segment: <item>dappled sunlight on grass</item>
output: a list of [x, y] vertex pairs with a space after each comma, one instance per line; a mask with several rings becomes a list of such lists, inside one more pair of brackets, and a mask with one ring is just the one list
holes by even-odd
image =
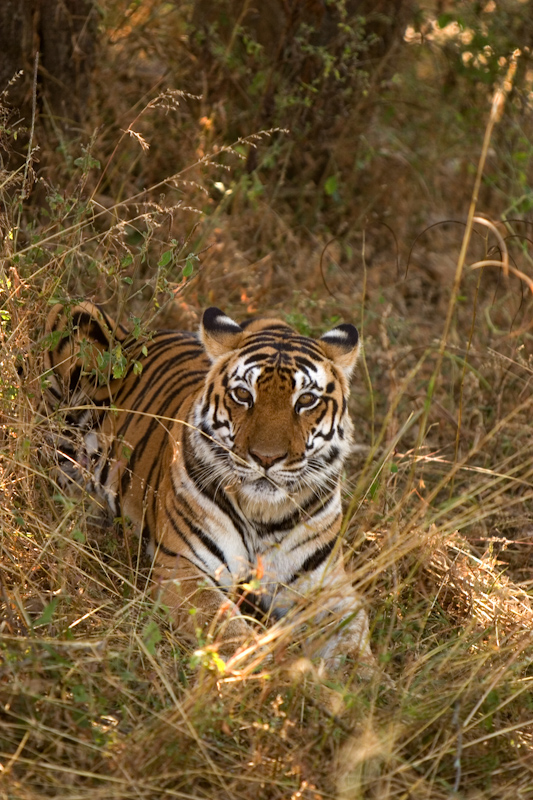
[[[42, 127], [42, 169], [31, 152], [21, 166], [9, 108], [3, 112], [2, 134], [14, 160], [0, 182], [3, 237], [0, 270], [0, 553], [0, 794], [3, 799], [133, 800], [140, 797], [307, 800], [377, 798], [518, 800], [529, 796], [533, 782], [533, 602], [533, 349], [530, 232], [531, 121], [523, 103], [531, 85], [519, 62], [505, 108], [497, 106], [483, 146], [492, 94], [510, 66], [508, 57], [486, 86], [467, 71], [430, 108], [441, 66], [434, 47], [457, 48], [454, 38], [426, 45], [416, 31], [393, 70], [362, 75], [358, 100], [321, 97], [316, 115], [333, 114], [326, 159], [322, 140], [303, 149], [279, 125], [263, 124], [269, 106], [253, 107], [241, 90], [253, 56], [203, 44], [205, 65], [189, 42], [184, 63], [174, 58], [174, 40], [186, 43], [185, 24], [174, 5], [145, 3], [124, 15], [106, 10], [111, 50], [95, 79], [94, 138], [88, 143], [54, 141], [54, 128]], [[347, 657], [329, 673], [313, 653], [313, 636], [325, 595], [309, 597], [283, 620], [255, 626], [253, 636], [230, 657], [221, 657], [216, 629], [186, 641], [149, 596], [150, 563], [126, 519], [113, 520], [88, 493], [64, 491], [55, 479], [53, 438], [61, 431], [60, 415], [43, 413], [43, 325], [49, 305], [67, 298], [91, 297], [142, 336], [159, 327], [196, 328], [203, 308], [215, 304], [239, 321], [254, 313], [275, 312], [305, 334], [320, 334], [342, 321], [355, 323], [365, 347], [350, 399], [356, 442], [344, 476], [343, 543], [347, 568], [369, 614], [375, 667]], [[295, 116], [316, 130], [305, 99], [313, 84], [294, 88]], [[153, 90], [152, 77], [164, 75], [188, 91]], [[508, 131], [521, 146], [510, 152], [501, 141]], [[236, 96], [234, 118], [225, 105], [229, 85]], [[297, 47], [288, 66], [306, 61]], [[474, 96], [477, 129], [470, 123]]]

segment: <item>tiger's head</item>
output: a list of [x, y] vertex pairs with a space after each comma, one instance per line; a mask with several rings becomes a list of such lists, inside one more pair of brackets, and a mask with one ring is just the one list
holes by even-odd
[[284, 508], [291, 500], [299, 503], [312, 496], [325, 496], [336, 487], [342, 465], [352, 443], [352, 424], [347, 411], [350, 378], [357, 359], [359, 349], [357, 328], [350, 324], [341, 324], [317, 339], [301, 335], [279, 319], [258, 318], [239, 325], [217, 308], [209, 308], [204, 314], [200, 332], [201, 339], [211, 363], [204, 392], [195, 405], [194, 422], [198, 432], [197, 444], [201, 461], [212, 469], [211, 477], [223, 486], [233, 487], [249, 515], [269, 517], [268, 509]]

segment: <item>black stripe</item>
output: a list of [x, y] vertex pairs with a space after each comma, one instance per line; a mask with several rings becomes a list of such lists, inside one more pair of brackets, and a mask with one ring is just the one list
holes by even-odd
[[302, 369], [315, 373], [316, 373], [316, 363], [302, 356], [296, 355], [294, 359], [294, 364]]
[[[291, 354], [303, 356], [308, 355], [320, 362], [324, 361], [325, 357], [318, 348], [312, 346], [312, 340], [304, 340], [304, 342], [284, 341], [277, 340], [273, 338], [265, 338], [262, 342], [254, 338], [250, 343], [244, 345], [240, 350], [242, 356], [249, 356], [261, 350], [267, 350], [264, 354], [265, 358], [272, 358], [273, 354], [268, 352], [268, 349], [272, 349], [277, 353]], [[248, 357], [244, 363], [249, 363], [252, 359]]]
[[[161, 419], [164, 417], [170, 417], [169, 409], [176, 400], [176, 396], [183, 393], [191, 387], [197, 386], [202, 382], [204, 377], [203, 373], [197, 374], [193, 379], [180, 384], [184, 377], [189, 378], [196, 373], [187, 373], [189, 374], [179, 376], [179, 379], [167, 387], [168, 394], [163, 403], [159, 404], [155, 412], [153, 417], [145, 418], [150, 420], [149, 424], [145, 432], [141, 438], [137, 443], [134, 451], [137, 459], [141, 457], [155, 429], [161, 426], [165, 427], [171, 424], [168, 419]], [[141, 425], [142, 423], [135, 411], [136, 410], [128, 410], [125, 415], [129, 417], [127, 424], [119, 429], [118, 434], [124, 436], [125, 432], [131, 423], [137, 419]], [[187, 392], [188, 397], [193, 392]], [[165, 433], [165, 438], [169, 435]], [[178, 405], [182, 405], [181, 401]]]
[[207, 421], [202, 421], [196, 430], [200, 433], [204, 435], [207, 444], [213, 457], [213, 461], [217, 459], [225, 460], [229, 457], [226, 449], [215, 441], [213, 441], [214, 433], [208, 426]]
[[183, 517], [184, 520], [191, 530], [199, 539], [209, 552], [213, 555], [229, 570], [229, 566], [223, 552], [207, 533], [189, 520]]
[[210, 405], [210, 401], [214, 390], [214, 384], [210, 383], [207, 388], [205, 402], [202, 408], [202, 415], [207, 416], [209, 412]]
[[332, 464], [340, 455], [340, 451], [338, 447], [333, 446], [327, 454], [321, 456], [318, 466], [326, 465], [328, 466]]
[[[246, 590], [241, 585], [237, 585], [236, 592], [238, 597], [236, 604], [241, 614], [252, 617], [261, 622], [265, 622], [268, 615], [270, 615], [272, 601], [270, 597], [263, 595], [250, 592]], [[244, 583], [250, 582], [251, 576]]]
[[[213, 578], [212, 574], [204, 560], [196, 551], [189, 540], [184, 535], [172, 514], [170, 509], [166, 508], [166, 516], [169, 520], [174, 531], [182, 541], [190, 550], [198, 561], [203, 564], [203, 568], [194, 562], [197, 567], [203, 572]], [[160, 547], [160, 545], [154, 534], [154, 543], [156, 547]]]
[[[62, 399], [63, 399], [63, 393], [57, 388], [51, 384], [50, 385], [46, 387], [46, 392], [52, 395], [53, 395], [54, 399], [58, 401]], [[53, 377], [56, 378], [55, 374]], [[49, 376], [44, 376], [47, 377]]]
[[81, 367], [77, 365], [73, 370], [69, 379], [69, 389], [70, 393], [74, 393], [74, 392], [78, 386], [81, 374]]
[[[207, 533], [191, 521], [195, 516], [195, 512], [182, 494], [178, 497], [174, 497], [175, 508], [177, 512], [190, 529], [200, 540], [205, 547], [229, 570], [229, 566], [223, 552], [216, 543]], [[187, 513], [187, 517], [183, 512], [183, 508]], [[179, 503], [180, 508], [177, 505]]]
[[[105, 323], [112, 333], [114, 338], [116, 338], [122, 342], [129, 335], [129, 331], [122, 325], [111, 318], [101, 306], [97, 305], [95, 307], [102, 317]], [[95, 321], [100, 324], [99, 320], [94, 316]]]
[[[204, 379], [204, 372], [196, 373], [179, 374], [176, 380], [166, 384], [165, 389], [166, 396], [163, 402], [159, 401], [156, 406], [154, 416], [150, 417], [139, 416], [135, 411], [143, 411], [146, 407], [149, 413], [150, 407], [156, 398], [139, 397], [134, 405], [129, 409], [125, 411], [123, 424], [117, 429], [117, 435], [125, 438], [130, 427], [147, 425], [146, 429], [141, 438], [136, 443], [130, 464], [132, 464], [141, 458], [149, 441], [157, 429], [164, 430], [165, 441], [168, 435], [165, 429], [170, 424], [168, 420], [161, 417], [170, 417], [174, 411], [174, 404], [178, 407], [182, 405], [183, 399], [178, 401], [179, 395], [184, 393], [188, 388], [199, 386]], [[184, 380], [194, 375], [192, 380]], [[193, 392], [186, 392], [187, 396]]]
[[104, 486], [106, 482], [109, 470], [110, 464], [110, 457], [108, 456], [101, 471], [99, 481], [100, 485]]
[[[205, 570], [189, 558], [181, 553], [175, 553], [161, 543], [157, 545], [158, 549], [164, 554], [168, 556], [177, 558], [181, 558], [185, 560], [191, 564], [208, 578], [209, 578], [214, 585], [219, 586], [218, 582], [214, 576]], [[220, 588], [225, 591], [222, 586]]]
[[304, 512], [306, 516], [311, 517], [321, 511], [325, 510], [336, 497], [337, 486], [335, 487], [326, 498], [322, 497], [317, 500], [316, 495], [311, 495], [308, 501], [300, 506], [302, 512]]
[[[134, 403], [130, 408], [134, 409], [138, 409], [143, 402], [147, 394], [152, 393], [156, 398], [160, 393], [161, 389], [160, 384], [164, 385], [165, 391], [168, 386], [169, 377], [178, 372], [182, 378], [183, 376], [191, 373], [184, 369], [177, 370], [178, 366], [187, 361], [192, 360], [199, 355], [198, 351], [189, 349], [179, 353], [171, 359], [163, 359], [155, 368], [151, 359], [143, 362], [143, 371], [138, 378], [143, 378], [144, 385], [140, 388], [139, 393]], [[194, 370], [203, 376], [207, 375], [207, 369]]]
[[168, 556], [177, 558], [180, 554], [166, 547], [163, 543], [159, 542], [159, 543], [156, 542], [157, 549], [164, 554]]
[[264, 523], [258, 522], [254, 523], [254, 527], [259, 537], [263, 538], [273, 534], [290, 531], [299, 523], [301, 511], [298, 507], [294, 512], [280, 520], [273, 521], [268, 523]]
[[[201, 348], [183, 350], [177, 355], [162, 361], [157, 356], [157, 350], [163, 350], [167, 348], [172, 351], [172, 345], [177, 345], [173, 336], [171, 341], [158, 342], [155, 347], [151, 347], [145, 359], [140, 352], [135, 355], [142, 359], [143, 370], [141, 374], [136, 376], [134, 381], [131, 380], [133, 364], [131, 364], [128, 374], [122, 379], [120, 388], [115, 398], [115, 403], [119, 404], [123, 398], [138, 391], [138, 395], [130, 409], [137, 409], [144, 399], [147, 393], [152, 393], [156, 396], [161, 392], [157, 382], [167, 385], [169, 374], [172, 374], [181, 363], [203, 355]], [[138, 389], [140, 383], [144, 384]], [[153, 365], [156, 360], [158, 365]], [[205, 372], [207, 374], [207, 362]]]
[[247, 532], [246, 524], [243, 518], [239, 516], [223, 489], [212, 483], [205, 484], [200, 480], [199, 476], [205, 469], [209, 465], [197, 460], [193, 451], [190, 441], [190, 432], [187, 430], [184, 440], [183, 456], [185, 468], [189, 477], [199, 492], [204, 495], [228, 517], [239, 534], [251, 562], [253, 559], [246, 536]]
[[[74, 313], [72, 316], [72, 326], [79, 329], [79, 334], [90, 337], [90, 338], [106, 347], [110, 345], [110, 337], [105, 334], [99, 321], [87, 311], [83, 310]], [[87, 330], [82, 330], [83, 328]]]
[[295, 581], [301, 574], [314, 571], [324, 563], [329, 557], [336, 543], [336, 538], [333, 538], [331, 541], [319, 548], [313, 553], [307, 557], [297, 572], [293, 574], [288, 582], [289, 584]]
[[336, 539], [334, 538], [317, 550], [306, 559], [301, 566], [300, 571], [301, 573], [314, 571], [328, 559], [336, 543]]

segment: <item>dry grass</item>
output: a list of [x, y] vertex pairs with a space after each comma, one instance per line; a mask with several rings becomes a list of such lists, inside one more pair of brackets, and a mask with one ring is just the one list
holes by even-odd
[[[421, 178], [398, 167], [392, 196], [403, 194], [405, 206], [387, 221], [372, 215], [355, 231], [350, 221], [365, 211], [344, 206], [326, 212], [338, 221], [335, 240], [319, 208], [312, 232], [301, 223], [317, 204], [304, 185], [296, 207], [278, 171], [273, 184], [260, 172], [265, 191], [238, 164], [251, 145], [273, 159], [285, 157], [282, 134], [265, 133], [220, 152], [226, 131], [209, 127], [210, 109], [172, 93], [141, 101], [150, 79], [126, 71], [128, 51], [142, 40], [149, 55], [142, 63], [151, 77], [159, 62], [147, 43], [160, 30], [148, 14], [122, 38], [124, 20], [115, 22], [116, 55], [101, 66], [103, 83], [116, 71], [125, 91], [106, 97], [98, 136], [77, 169], [48, 152], [42, 155], [48, 187], [31, 186], [33, 164], [5, 175], [2, 192], [3, 241], [0, 394], [2, 404], [1, 445], [0, 797], [9, 799], [264, 798], [299, 800], [376, 798], [521, 800], [533, 796], [532, 621], [533, 520], [532, 333], [531, 259], [523, 220], [488, 227], [471, 219], [470, 242], [460, 258], [464, 227], [449, 221], [432, 228], [409, 191]], [[265, 633], [261, 655], [251, 652], [224, 671], [208, 646], [194, 653], [145, 597], [147, 565], [135, 537], [118, 533], [87, 497], [65, 497], [51, 478], [47, 423], [36, 413], [40, 388], [39, 345], [47, 304], [64, 295], [93, 297], [141, 325], [195, 326], [204, 305], [214, 303], [237, 317], [273, 309], [306, 332], [324, 330], [338, 318], [359, 324], [366, 352], [351, 398], [358, 443], [346, 475], [345, 547], [354, 578], [369, 601], [373, 647], [382, 671], [361, 681], [356, 664], [347, 663], [337, 675], [323, 675], [307, 658], [291, 622]], [[385, 155], [362, 169], [369, 206], [381, 203]], [[441, 200], [435, 215], [448, 207], [441, 170], [423, 179]], [[502, 258], [502, 234], [514, 273], [505, 279], [502, 266], [471, 267]], [[181, 126], [180, 151], [166, 135], [169, 124]], [[153, 146], [145, 153], [139, 135], [117, 133], [117, 127], [141, 135]], [[456, 179], [455, 196], [464, 195], [463, 173]], [[478, 201], [471, 214], [490, 209]], [[103, 124], [115, 102], [113, 123]], [[375, 136], [389, 135], [381, 122]], [[503, 206], [493, 203], [493, 220]], [[401, 239], [397, 252], [391, 230]]]

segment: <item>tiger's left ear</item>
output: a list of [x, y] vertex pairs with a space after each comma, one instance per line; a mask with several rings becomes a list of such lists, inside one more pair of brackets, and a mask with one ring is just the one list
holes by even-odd
[[225, 354], [239, 347], [244, 332], [240, 325], [226, 315], [219, 308], [212, 307], [207, 309], [204, 313], [200, 329], [200, 337], [203, 344], [208, 355], [213, 361]]
[[352, 324], [341, 324], [321, 336], [318, 342], [327, 358], [343, 369], [348, 380], [350, 379], [360, 351], [358, 330]]

